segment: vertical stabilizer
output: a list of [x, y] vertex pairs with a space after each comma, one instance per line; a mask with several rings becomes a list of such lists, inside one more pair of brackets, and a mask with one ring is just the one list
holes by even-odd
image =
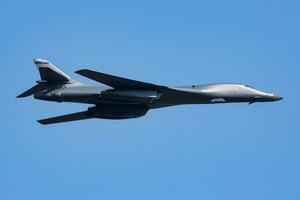
[[40, 74], [41, 80], [41, 82], [51, 83], [55, 83], [70, 82], [71, 80], [71, 78], [66, 74], [62, 71], [56, 67], [51, 63], [48, 61], [44, 59], [34, 59], [33, 61], [36, 65]]

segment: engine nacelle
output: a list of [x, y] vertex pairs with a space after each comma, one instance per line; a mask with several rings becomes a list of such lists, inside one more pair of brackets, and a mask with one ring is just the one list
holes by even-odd
[[131, 105], [111, 104], [105, 104], [103, 105], [99, 105], [95, 107], [91, 107], [87, 109], [89, 110], [87, 111], [89, 116], [94, 118], [111, 119], [123, 119], [136, 118], [144, 116], [147, 113], [149, 109], [145, 106], [139, 105]]

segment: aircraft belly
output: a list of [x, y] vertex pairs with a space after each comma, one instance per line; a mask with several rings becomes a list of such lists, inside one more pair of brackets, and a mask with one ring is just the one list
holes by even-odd
[[142, 117], [143, 116], [148, 112], [149, 108], [145, 106], [141, 105], [130, 105], [132, 106], [121, 104], [99, 104], [94, 107], [89, 108], [87, 112], [89, 116], [93, 118], [112, 119], [126, 119]]

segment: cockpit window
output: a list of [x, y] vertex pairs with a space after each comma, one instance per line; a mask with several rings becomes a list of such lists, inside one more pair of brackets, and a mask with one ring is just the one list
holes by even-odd
[[247, 85], [245, 85], [245, 87], [252, 88], [251, 86]]

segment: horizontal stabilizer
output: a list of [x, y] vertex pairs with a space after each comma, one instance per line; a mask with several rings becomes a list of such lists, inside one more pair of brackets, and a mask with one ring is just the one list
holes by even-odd
[[37, 92], [40, 92], [48, 88], [47, 87], [45, 84], [39, 83], [41, 84], [38, 84], [34, 86], [28, 90], [17, 96], [17, 98], [21, 98], [29, 96]]
[[66, 115], [59, 116], [51, 118], [44, 119], [40, 120], [38, 120], [39, 123], [44, 125], [58, 123], [74, 121], [89, 119], [90, 117], [87, 116], [87, 111], [82, 111], [84, 112], [79, 112]]
[[112, 87], [116, 89], [127, 89], [146, 90], [156, 90], [160, 91], [166, 89], [167, 89], [167, 87], [139, 81], [133, 80], [128, 79], [111, 75], [103, 73], [85, 69], [74, 72], [88, 78], [104, 84]]

